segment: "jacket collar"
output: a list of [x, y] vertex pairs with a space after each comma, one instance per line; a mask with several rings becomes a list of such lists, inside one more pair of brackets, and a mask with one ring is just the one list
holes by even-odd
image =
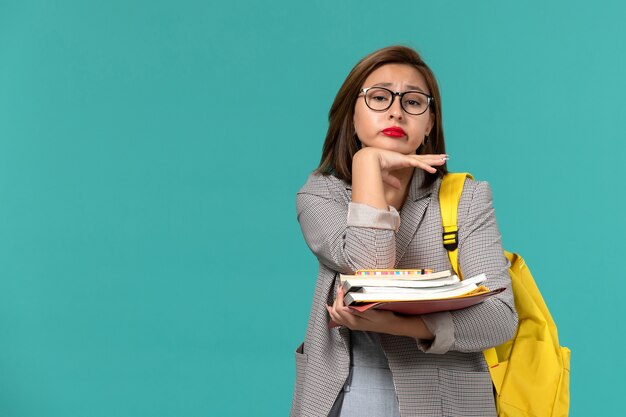
[[395, 265], [398, 265], [402, 259], [425, 214], [427, 207], [429, 206], [430, 198], [425, 198], [431, 196], [437, 180], [430, 182], [429, 174], [425, 171], [419, 168], [415, 168], [411, 182], [408, 195], [400, 212], [401, 221], [399, 230], [396, 235], [396, 260]]
[[435, 181], [430, 182], [430, 176], [432, 175], [423, 170], [419, 168], [415, 168], [413, 174], [407, 198], [407, 201], [416, 201], [431, 194], [434, 187]]

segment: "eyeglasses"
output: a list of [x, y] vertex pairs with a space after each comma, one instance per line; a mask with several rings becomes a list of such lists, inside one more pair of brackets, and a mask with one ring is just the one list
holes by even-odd
[[390, 108], [394, 101], [396, 96], [400, 97], [400, 105], [405, 112], [412, 115], [419, 115], [425, 113], [433, 101], [433, 97], [419, 91], [394, 92], [386, 88], [380, 87], [369, 87], [364, 88], [359, 92], [363, 94], [367, 106], [372, 110], [377, 111], [384, 111]]

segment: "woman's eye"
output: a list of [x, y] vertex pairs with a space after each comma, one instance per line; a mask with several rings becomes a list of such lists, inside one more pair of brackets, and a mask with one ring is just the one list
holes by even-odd
[[380, 102], [388, 100], [389, 99], [385, 96], [381, 95], [376, 95], [371, 97], [371, 99], [375, 101], [380, 101]]
[[406, 99], [404, 103], [408, 106], [421, 106], [422, 102], [420, 99], [410, 98], [412, 99]]

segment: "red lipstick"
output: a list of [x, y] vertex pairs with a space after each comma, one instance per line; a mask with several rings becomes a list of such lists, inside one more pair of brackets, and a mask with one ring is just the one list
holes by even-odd
[[406, 133], [402, 128], [393, 126], [395, 127], [390, 127], [382, 130], [381, 133], [382, 133], [387, 136], [391, 137], [398, 138], [406, 136]]

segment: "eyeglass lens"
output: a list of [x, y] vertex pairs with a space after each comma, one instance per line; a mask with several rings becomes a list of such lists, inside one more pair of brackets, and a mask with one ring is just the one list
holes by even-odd
[[[384, 111], [391, 107], [394, 97], [393, 93], [387, 89], [379, 88], [372, 88], [368, 90], [365, 96], [366, 103], [372, 110], [379, 111]], [[416, 92], [407, 92], [402, 95], [401, 106], [408, 114], [418, 115], [423, 113], [427, 110], [429, 103], [428, 96], [422, 93]]]

